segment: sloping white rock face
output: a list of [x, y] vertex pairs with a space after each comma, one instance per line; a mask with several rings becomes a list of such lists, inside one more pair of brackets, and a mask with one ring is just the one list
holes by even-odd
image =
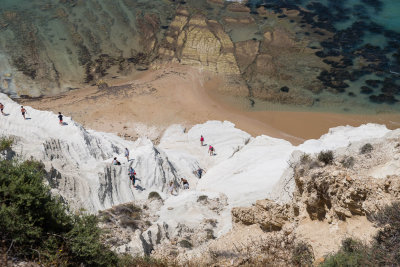
[[[33, 158], [42, 161], [49, 172], [48, 180], [51, 187], [66, 200], [73, 209], [84, 208], [90, 212], [95, 212], [122, 203], [128, 202], [137, 198], [146, 197], [149, 190], [166, 191], [166, 183], [170, 181], [176, 181], [176, 171], [163, 152], [158, 149], [148, 140], [139, 139], [135, 142], [126, 141], [112, 134], [98, 132], [86, 130], [80, 125], [67, 117], [63, 120], [68, 124], [63, 126], [59, 125], [57, 115], [51, 112], [37, 110], [27, 107], [27, 120], [23, 119], [20, 110], [20, 106], [5, 95], [0, 93], [0, 102], [4, 104], [6, 116], [0, 116], [0, 136], [12, 136], [17, 140], [13, 150], [20, 156], [25, 159]], [[134, 167], [140, 180], [138, 189], [134, 190], [128, 178], [128, 168], [131, 164]], [[136, 160], [128, 162], [123, 156], [125, 146], [131, 151], [131, 157]], [[123, 166], [112, 166], [111, 163], [114, 156], [118, 156]]]
[[[4, 104], [6, 116], [0, 116], [0, 135], [14, 136], [17, 141], [14, 150], [18, 156], [27, 159], [31, 157], [43, 161], [49, 173], [48, 181], [53, 190], [60, 195], [75, 209], [83, 207], [92, 213], [118, 204], [147, 198], [149, 192], [156, 191], [166, 200], [159, 213], [159, 225], [167, 222], [172, 233], [174, 227], [183, 223], [193, 226], [206, 218], [218, 219], [218, 236], [230, 229], [231, 222], [229, 210], [235, 206], [245, 206], [267, 197], [282, 201], [290, 197], [293, 187], [290, 183], [290, 170], [287, 163], [294, 157], [299, 157], [303, 152], [314, 153], [328, 149], [346, 148], [350, 143], [381, 138], [391, 132], [385, 126], [369, 124], [358, 127], [343, 126], [332, 129], [318, 140], [310, 140], [297, 147], [284, 140], [263, 136], [254, 137], [236, 128], [229, 122], [210, 121], [200, 125], [196, 125], [187, 131], [181, 125], [173, 125], [166, 130], [157, 147], [148, 139], [139, 139], [134, 142], [123, 140], [115, 135], [87, 130], [69, 118], [65, 118], [66, 126], [59, 125], [57, 115], [51, 112], [34, 110], [28, 107], [28, 120], [23, 119], [20, 112], [20, 106], [5, 95], [0, 93], [0, 102]], [[221, 205], [217, 213], [207, 208], [203, 208], [198, 199], [202, 194], [214, 198], [220, 196], [227, 201], [227, 205]], [[137, 189], [133, 188], [128, 177], [128, 166], [133, 166], [137, 174]], [[190, 185], [190, 191], [182, 191], [179, 187], [179, 178], [186, 178]], [[167, 192], [170, 180], [176, 185], [179, 196], [172, 196]], [[125, 146], [129, 149], [133, 160], [128, 162], [123, 156]], [[113, 156], [118, 156], [122, 166], [111, 166]], [[194, 172], [199, 168], [203, 168], [206, 172], [200, 180]], [[208, 145], [214, 146], [216, 150], [212, 157], [208, 152]], [[206, 146], [201, 146], [199, 139], [203, 134]], [[387, 166], [387, 172], [392, 172], [393, 167]]]

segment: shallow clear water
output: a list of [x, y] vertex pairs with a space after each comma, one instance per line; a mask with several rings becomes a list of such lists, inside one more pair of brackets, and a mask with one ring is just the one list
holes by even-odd
[[[146, 50], [146, 44], [140, 44], [141, 33], [138, 28], [147, 13], [156, 14], [159, 24], [168, 25], [167, 17], [173, 18], [176, 6], [162, 0], [145, 1], [141, 0], [62, 0], [58, 1], [28, 0], [0, 0], [0, 60], [2, 55], [9, 58], [0, 65], [0, 90], [13, 95], [18, 91], [19, 95], [23, 94], [35, 96], [56, 94], [73, 88], [80, 87], [88, 78], [87, 64], [92, 61], [92, 68], [100, 67], [107, 68], [102, 74], [107, 72], [116, 73], [119, 68], [130, 72], [134, 67], [127, 60]], [[97, 77], [89, 79], [88, 83], [94, 82], [102, 77]], [[13, 66], [27, 75], [25, 77], [15, 70]], [[113, 76], [124, 74], [113, 74]]]
[[[276, 0], [269, 1], [257, 0], [250, 0], [249, 5], [254, 11], [261, 6], [279, 12], [285, 8], [296, 9], [300, 6], [310, 11], [317, 17], [316, 23], [312, 23], [313, 27], [327, 29], [334, 34], [333, 41], [328, 40], [325, 45], [322, 43], [324, 54], [329, 55], [336, 54], [345, 58], [352, 62], [353, 66], [348, 65], [345, 69], [357, 75], [350, 80], [345, 78], [343, 82], [349, 86], [343, 89], [338, 89], [338, 93], [332, 94], [326, 91], [315, 96], [315, 101], [312, 107], [300, 107], [302, 109], [321, 111], [329, 111], [351, 113], [367, 113], [400, 112], [400, 58], [395, 54], [400, 54], [400, 1], [386, 0], [318, 0], [288, 0], [284, 1]], [[281, 109], [278, 105], [257, 101], [252, 109]], [[367, 84], [367, 80], [379, 80], [381, 84], [374, 87]], [[367, 86], [372, 91], [368, 94], [360, 91]], [[377, 63], [378, 67], [369, 68], [364, 66]], [[287, 107], [282, 105], [282, 109], [299, 109], [299, 107]], [[248, 105], [249, 101], [241, 100], [244, 105]], [[326, 24], [318, 23], [320, 18]], [[356, 73], [362, 71], [366, 73]]]

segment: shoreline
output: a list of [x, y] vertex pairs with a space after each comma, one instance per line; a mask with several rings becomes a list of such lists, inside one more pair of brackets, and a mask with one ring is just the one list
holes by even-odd
[[400, 114], [358, 115], [352, 114], [329, 113], [298, 111], [248, 111], [234, 106], [223, 100], [223, 95], [217, 92], [218, 88], [223, 85], [224, 80], [216, 75], [211, 75], [198, 69], [179, 65], [166, 65], [156, 70], [148, 70], [114, 82], [110, 81], [110, 88], [100, 90], [92, 86], [86, 87], [55, 96], [31, 99], [24, 99], [16, 100], [24, 105], [28, 105], [41, 110], [61, 111], [86, 127], [96, 130], [115, 133], [128, 139], [133, 139], [139, 136], [145, 136], [155, 141], [159, 139], [165, 129], [172, 124], [181, 124], [188, 127], [210, 120], [228, 120], [235, 124], [237, 128], [247, 132], [253, 136], [264, 135], [284, 139], [296, 145], [301, 143], [308, 139], [315, 139], [328, 132], [329, 128], [345, 125], [357, 126], [367, 123], [373, 123], [384, 124], [390, 129], [400, 128]]

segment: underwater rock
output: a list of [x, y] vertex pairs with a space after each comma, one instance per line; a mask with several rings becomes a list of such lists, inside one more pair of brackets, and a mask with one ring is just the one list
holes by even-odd
[[379, 80], [366, 80], [366, 84], [369, 86], [374, 87], [372, 88], [376, 88], [380, 85], [381, 81]]
[[317, 78], [322, 81], [325, 86], [335, 89], [338, 92], [344, 92], [344, 89], [349, 87], [349, 85], [343, 81], [345, 80], [349, 80], [351, 76], [349, 72], [344, 70], [340, 70], [334, 69], [329, 72], [325, 70], [321, 72], [319, 76]]
[[286, 86], [283, 87], [279, 90], [282, 92], [288, 93], [289, 92], [289, 88]]
[[366, 86], [362, 86], [360, 92], [363, 94], [370, 94], [374, 92], [374, 90]]
[[400, 92], [400, 86], [395, 83], [394, 80], [390, 79], [391, 78], [386, 78], [383, 83], [383, 87], [381, 89], [382, 93], [383, 93], [386, 95], [390, 95], [399, 94]]
[[379, 94], [378, 96], [376, 95], [371, 95], [369, 98], [371, 102], [380, 104], [385, 103], [389, 104], [393, 104], [399, 101], [395, 98], [395, 97], [391, 95]]

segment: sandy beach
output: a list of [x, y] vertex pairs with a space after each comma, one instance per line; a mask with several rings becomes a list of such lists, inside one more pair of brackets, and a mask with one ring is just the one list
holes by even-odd
[[71, 91], [58, 96], [18, 100], [23, 104], [39, 109], [62, 113], [89, 128], [101, 131], [116, 133], [128, 139], [134, 139], [141, 135], [157, 141], [162, 133], [169, 125], [179, 123], [188, 127], [210, 120], [227, 120], [235, 123], [237, 127], [255, 136], [262, 134], [285, 139], [294, 144], [298, 144], [309, 138], [319, 138], [322, 134], [327, 133], [329, 128], [342, 125], [358, 126], [367, 123], [375, 123], [384, 124], [391, 129], [400, 127], [400, 115], [394, 114], [366, 115], [352, 115], [328, 113], [276, 111], [248, 111], [234, 107], [220, 97], [215, 97], [218, 88], [223, 82], [220, 78], [197, 69], [184, 66], [168, 65], [157, 69], [145, 71], [130, 77], [118, 80], [108, 81], [110, 87], [106, 89], [101, 89], [91, 86]]

